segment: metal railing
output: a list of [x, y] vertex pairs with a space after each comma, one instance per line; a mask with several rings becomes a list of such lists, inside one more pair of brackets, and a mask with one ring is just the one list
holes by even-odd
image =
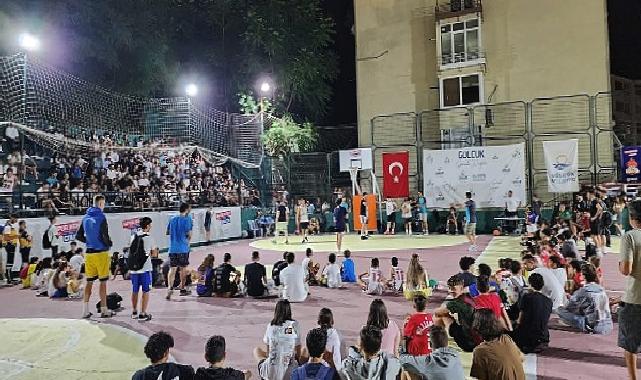
[[437, 0], [435, 10], [435, 14], [437, 19], [441, 19], [460, 16], [471, 13], [476, 13], [482, 11], [482, 0]]

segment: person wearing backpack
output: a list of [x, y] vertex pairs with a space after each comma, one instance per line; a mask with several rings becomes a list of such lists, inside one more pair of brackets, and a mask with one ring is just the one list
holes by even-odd
[[51, 253], [51, 257], [56, 261], [58, 257], [59, 239], [57, 232], [57, 227], [56, 225], [57, 221], [57, 217], [54, 215], [52, 215], [48, 218], [50, 223], [48, 227], [44, 232], [42, 238], [42, 247], [43, 251], [48, 251]]
[[[157, 247], [150, 235], [152, 220], [148, 217], [144, 217], [140, 219], [140, 231], [136, 232], [132, 239], [129, 251], [128, 264], [132, 290], [131, 300], [132, 304], [132, 319], [137, 319], [143, 321], [148, 321], [152, 319], [152, 315], [146, 312], [149, 301], [149, 294], [152, 281], [152, 257], [157, 255]], [[142, 289], [141, 312], [138, 314], [138, 299], [140, 287]]]
[[323, 359], [327, 338], [327, 331], [321, 328], [317, 328], [309, 331], [306, 338], [306, 346], [309, 357], [309, 361], [305, 364], [292, 371], [291, 380], [332, 380], [335, 374], [335, 370], [327, 365]]

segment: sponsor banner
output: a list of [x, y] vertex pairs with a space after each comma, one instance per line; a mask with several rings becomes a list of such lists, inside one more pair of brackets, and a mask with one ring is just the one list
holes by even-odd
[[575, 192], [579, 191], [578, 154], [578, 139], [570, 139], [572, 140], [552, 141], [543, 141], [543, 149], [547, 172], [548, 182], [548, 191], [552, 193], [562, 193]]
[[76, 234], [80, 227], [80, 221], [74, 221], [72, 222], [56, 224], [57, 230], [57, 235], [62, 243], [69, 243], [75, 240]]
[[526, 196], [525, 181], [525, 144], [516, 144], [514, 145], [474, 147], [446, 150], [424, 150], [423, 157], [423, 171], [424, 191], [427, 207], [434, 208], [448, 208], [452, 205], [462, 203], [465, 199], [465, 192], [471, 191], [478, 207], [500, 207], [504, 209], [508, 191], [512, 191], [515, 198], [525, 203]]
[[232, 222], [232, 218], [231, 211], [229, 210], [227, 211], [220, 212], [215, 214], [215, 219], [222, 225], [230, 224]]
[[123, 229], [126, 230], [130, 231], [131, 235], [134, 235], [140, 228], [140, 219], [138, 218], [130, 218], [128, 219], [124, 219], [121, 224]]
[[621, 178], [621, 182], [626, 183], [636, 183], [641, 182], [641, 171], [639, 168], [641, 157], [640, 158], [641, 150], [641, 146], [629, 146], [621, 148], [620, 166]]
[[405, 151], [403, 152], [387, 152], [382, 154], [383, 174], [383, 191], [384, 197], [397, 198], [409, 197], [409, 152]]

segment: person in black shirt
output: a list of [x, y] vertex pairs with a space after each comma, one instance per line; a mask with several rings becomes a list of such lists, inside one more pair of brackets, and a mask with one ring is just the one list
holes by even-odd
[[173, 363], [169, 363], [170, 349], [174, 347], [174, 341], [172, 336], [162, 331], [151, 335], [144, 348], [145, 355], [149, 358], [152, 364], [144, 369], [139, 370], [132, 376], [132, 380], [158, 379], [163, 380], [192, 380], [194, 377], [194, 371], [192, 366]]
[[231, 368], [225, 367], [224, 364], [226, 357], [226, 345], [225, 338], [221, 336], [212, 336], [206, 344], [205, 351], [205, 357], [210, 366], [206, 368], [204, 367], [198, 368], [194, 378], [196, 380], [245, 380], [251, 378], [251, 372], [245, 372]]
[[360, 218], [361, 228], [360, 235], [362, 240], [368, 239], [368, 218], [367, 207], [368, 209], [367, 200], [367, 194], [365, 191], [362, 195], [360, 203]]
[[475, 275], [471, 271], [471, 266], [475, 263], [475, 259], [466, 255], [459, 260], [459, 265], [461, 272], [457, 275], [464, 281], [464, 287], [468, 287], [474, 283], [476, 283], [477, 279]]
[[261, 297], [267, 295], [267, 290], [266, 286], [267, 282], [265, 266], [259, 263], [259, 252], [255, 250], [252, 254], [252, 263], [246, 265], [244, 273], [244, 283], [246, 287], [247, 295], [254, 297]]
[[[228, 252], [224, 254], [224, 262], [214, 270], [214, 293], [220, 297], [234, 297], [238, 291], [238, 285], [240, 281], [240, 272], [230, 264], [231, 258], [231, 254]], [[230, 278], [232, 274], [236, 275], [233, 281]]]
[[543, 277], [537, 273], [533, 273], [529, 276], [528, 281], [533, 290], [529, 293], [524, 294], [519, 302], [519, 307], [520, 311], [516, 328], [512, 334], [515, 342], [524, 354], [532, 353], [538, 353], [548, 346], [549, 338], [548, 322], [552, 311], [553, 302], [550, 298], [541, 293], [544, 283]]
[[274, 285], [276, 286], [280, 286], [280, 280], [279, 276], [280, 272], [288, 266], [288, 264], [286, 260], [287, 252], [283, 252], [283, 259], [278, 261], [273, 265], [272, 274], [272, 280], [274, 281]]

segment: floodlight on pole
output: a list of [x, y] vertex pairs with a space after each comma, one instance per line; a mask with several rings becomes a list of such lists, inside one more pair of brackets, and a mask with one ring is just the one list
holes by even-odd
[[268, 94], [271, 90], [271, 86], [269, 82], [266, 81], [261, 84], [260, 89], [261, 93], [264, 95]]
[[19, 36], [19, 43], [20, 47], [28, 51], [34, 51], [39, 50], [40, 46], [40, 40], [35, 36], [29, 33], [24, 33]]
[[187, 85], [185, 89], [186, 95], [189, 97], [193, 97], [197, 96], [198, 92], [198, 86], [195, 84], [191, 83]]

